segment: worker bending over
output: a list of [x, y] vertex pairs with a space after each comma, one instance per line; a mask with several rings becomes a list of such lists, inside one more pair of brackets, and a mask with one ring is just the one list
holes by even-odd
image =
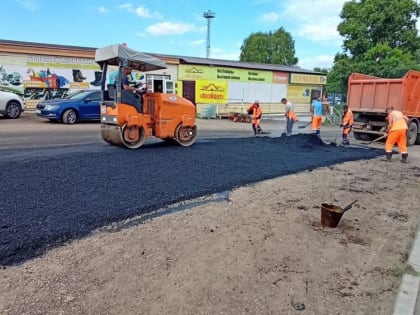
[[257, 135], [257, 133], [261, 133], [262, 131], [261, 126], [260, 128], [260, 123], [262, 115], [262, 110], [259, 104], [259, 102], [257, 99], [255, 102], [248, 107], [248, 114], [251, 115], [252, 115], [252, 126], [254, 134], [255, 135]]
[[386, 130], [387, 138], [385, 144], [386, 157], [385, 160], [387, 161], [391, 161], [392, 155], [392, 151], [395, 144], [397, 144], [400, 152], [402, 156], [401, 162], [406, 164], [408, 155], [407, 148], [407, 138], [408, 122], [409, 118], [404, 115], [401, 111], [394, 110], [393, 105], [386, 108], [388, 114], [387, 119], [387, 132]]

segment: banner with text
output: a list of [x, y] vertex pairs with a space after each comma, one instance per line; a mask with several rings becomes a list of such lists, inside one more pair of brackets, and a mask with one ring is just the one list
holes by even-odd
[[222, 104], [226, 102], [227, 96], [227, 82], [220, 81], [200, 80], [196, 80], [196, 103], [209, 103]]
[[326, 75], [321, 75], [303, 74], [291, 73], [290, 76], [290, 83], [299, 84], [326, 84], [327, 79]]
[[297, 85], [289, 85], [287, 88], [287, 99], [293, 103], [310, 103], [311, 90], [311, 86]]
[[221, 80], [232, 81], [251, 82], [272, 83], [273, 79], [273, 71], [252, 70], [222, 67], [215, 67], [195, 65], [179, 65], [178, 80]]
[[273, 77], [272, 82], [275, 83], [284, 84], [288, 84], [289, 82], [289, 73], [287, 72], [282, 72], [274, 71], [273, 73]]

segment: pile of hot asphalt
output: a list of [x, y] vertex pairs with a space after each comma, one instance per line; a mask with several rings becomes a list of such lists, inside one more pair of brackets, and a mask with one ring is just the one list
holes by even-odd
[[1, 161], [1, 182], [0, 193], [3, 197], [0, 206], [0, 266], [12, 265], [40, 255], [50, 248], [56, 247], [70, 240], [84, 237], [94, 230], [108, 224], [160, 209], [173, 203], [229, 190], [233, 188], [268, 179], [348, 161], [371, 159], [383, 154], [383, 150], [377, 150], [361, 147], [338, 147], [324, 143], [318, 136], [307, 134], [299, 134], [294, 136], [273, 138], [267, 137], [203, 140], [187, 148], [163, 143], [147, 144], [136, 151], [104, 144], [98, 148], [70, 154], [53, 154], [29, 160]]

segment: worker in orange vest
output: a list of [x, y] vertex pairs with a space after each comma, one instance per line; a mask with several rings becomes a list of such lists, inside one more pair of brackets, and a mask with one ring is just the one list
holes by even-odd
[[386, 131], [387, 137], [385, 145], [386, 156], [385, 161], [391, 161], [392, 155], [392, 151], [395, 144], [397, 144], [400, 152], [402, 156], [401, 162], [406, 164], [408, 155], [407, 148], [407, 138], [408, 122], [409, 118], [399, 111], [395, 110], [392, 105], [386, 108], [388, 114], [387, 119], [387, 129]]
[[284, 116], [286, 117], [286, 135], [288, 136], [292, 135], [292, 132], [294, 123], [298, 121], [298, 118], [294, 111], [294, 109], [292, 103], [287, 100], [286, 98], [282, 98], [281, 101], [282, 104], [285, 105], [285, 112]]
[[352, 129], [352, 127], [354, 120], [352, 111], [349, 109], [347, 105], [346, 104], [343, 108], [342, 122], [340, 126], [342, 129], [342, 145], [348, 145], [350, 144], [349, 139], [349, 135]]
[[255, 135], [256, 135], [262, 132], [262, 130], [260, 126], [260, 123], [262, 115], [262, 110], [258, 100], [255, 101], [255, 102], [248, 107], [248, 114], [251, 115], [252, 115], [252, 126], [254, 134]]

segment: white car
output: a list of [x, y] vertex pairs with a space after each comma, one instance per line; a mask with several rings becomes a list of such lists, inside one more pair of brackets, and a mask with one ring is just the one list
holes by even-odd
[[7, 118], [14, 119], [19, 118], [21, 114], [24, 110], [24, 103], [22, 99], [16, 94], [11, 92], [8, 92], [0, 91], [0, 114], [4, 115]]

